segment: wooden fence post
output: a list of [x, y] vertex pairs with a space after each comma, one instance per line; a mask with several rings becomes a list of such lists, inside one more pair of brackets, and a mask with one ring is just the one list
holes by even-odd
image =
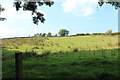
[[16, 74], [16, 80], [20, 80], [24, 77], [23, 76], [22, 66], [23, 68], [22, 63], [22, 53], [15, 53], [15, 62]]

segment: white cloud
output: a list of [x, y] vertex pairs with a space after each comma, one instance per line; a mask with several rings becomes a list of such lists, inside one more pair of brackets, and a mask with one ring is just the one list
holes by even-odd
[[15, 8], [13, 8], [13, 5], [9, 4], [2, 4], [2, 7], [5, 8], [5, 12], [4, 10], [1, 14], [2, 18], [3, 17], [9, 18], [14, 16], [16, 11], [15, 12]]
[[[20, 19], [30, 19], [31, 18], [31, 12], [30, 11], [24, 11], [19, 13], [19, 14], [16, 14], [16, 16], [15, 17]], [[17, 13], [17, 12], [16, 13]]]
[[5, 11], [2, 12], [0, 16], [3, 17], [7, 18], [7, 19], [11, 18], [24, 19], [30, 19], [31, 17], [31, 12], [29, 11], [25, 11], [19, 10], [21, 11], [16, 11], [15, 7], [13, 7], [13, 3], [5, 3], [1, 5], [3, 6], [1, 7], [5, 8]]
[[95, 8], [96, 10], [98, 0], [65, 0], [62, 5], [64, 9], [64, 12], [67, 12], [72, 13], [79, 16], [88, 16], [94, 13]]
[[24, 30], [15, 28], [7, 29], [2, 26], [0, 26], [0, 38], [15, 37], [18, 33], [19, 32], [24, 32], [22, 31]]
[[[5, 11], [2, 12], [0, 16], [3, 17], [7, 18], [7, 19], [11, 18], [24, 19], [31, 19], [32, 17], [31, 13], [33, 12], [29, 11], [24, 11], [21, 9], [18, 11], [17, 12], [14, 6], [13, 8], [13, 3], [6, 3], [2, 4], [2, 7], [5, 8]], [[38, 11], [41, 12], [44, 14], [45, 14], [45, 12], [40, 10]]]

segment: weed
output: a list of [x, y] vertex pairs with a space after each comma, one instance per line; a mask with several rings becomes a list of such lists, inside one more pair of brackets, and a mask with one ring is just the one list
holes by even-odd
[[38, 48], [40, 47], [36, 46], [31, 49], [40, 49]]
[[41, 49], [44, 49], [42, 46]]
[[34, 51], [30, 51], [23, 53], [23, 58], [25, 59], [29, 57], [36, 56], [38, 54]]
[[74, 52], [78, 52], [78, 48], [74, 48], [73, 51]]
[[48, 56], [51, 52], [49, 50], [43, 51], [42, 54], [36, 56], [39, 57], [45, 57], [45, 59], [46, 61]]
[[108, 47], [112, 47], [112, 43], [110, 41], [108, 44], [107, 42]]
[[69, 46], [67, 47], [71, 49], [71, 47]]

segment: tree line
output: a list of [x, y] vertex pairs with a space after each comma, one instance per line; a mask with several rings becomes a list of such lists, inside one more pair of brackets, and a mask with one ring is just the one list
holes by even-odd
[[53, 37], [54, 36], [55, 37], [56, 36], [57, 38], [57, 34], [53, 35], [51, 34], [53, 33], [50, 32], [46, 33], [37, 33], [32, 36], [29, 35], [29, 37]]
[[68, 35], [69, 33], [69, 31], [65, 29], [60, 29], [58, 33], [57, 35], [57, 33], [54, 35], [53, 36], [51, 32], [45, 33], [37, 33], [32, 36], [29, 35], [29, 37], [52, 37], [65, 36], [81, 36], [94, 35], [120, 35], [120, 32], [112, 32], [112, 30], [111, 29], [106, 31], [105, 33], [78, 33], [74, 35]]
[[75, 35], [73, 36], [79, 36], [92, 35], [120, 35], [120, 32], [112, 32], [111, 28], [110, 30], [108, 30], [104, 33], [90, 33], [92, 34], [88, 33], [78, 33]]
[[52, 33], [51, 32], [45, 33], [37, 33], [33, 35], [35, 36], [30, 36], [29, 34], [29, 37], [57, 37], [58, 35], [61, 36], [68, 36], [69, 32], [68, 30], [64, 29], [60, 29], [58, 33], [59, 34], [52, 35]]

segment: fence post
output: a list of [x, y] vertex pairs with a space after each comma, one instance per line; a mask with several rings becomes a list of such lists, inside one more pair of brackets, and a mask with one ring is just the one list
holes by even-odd
[[23, 68], [22, 63], [22, 53], [15, 53], [15, 63], [16, 75], [16, 80], [20, 80], [24, 77], [23, 76], [22, 66]]

